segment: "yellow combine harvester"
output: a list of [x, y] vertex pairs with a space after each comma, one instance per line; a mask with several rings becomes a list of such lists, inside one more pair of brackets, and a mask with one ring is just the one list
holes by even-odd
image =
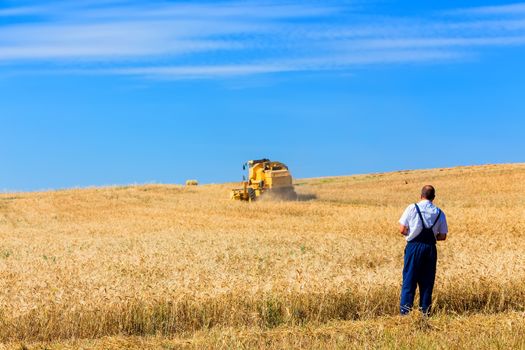
[[243, 187], [238, 189], [231, 190], [231, 198], [236, 200], [249, 201], [253, 201], [264, 193], [270, 193], [278, 198], [287, 199], [296, 199], [297, 196], [293, 188], [292, 177], [286, 165], [280, 162], [271, 161], [268, 159], [262, 159], [258, 160], [251, 160], [243, 165], [244, 171], [248, 166], [248, 180], [244, 179], [242, 183]]

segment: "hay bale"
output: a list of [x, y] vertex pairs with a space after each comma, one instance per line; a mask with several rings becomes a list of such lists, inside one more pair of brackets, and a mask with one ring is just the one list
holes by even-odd
[[198, 181], [196, 180], [186, 180], [186, 186], [196, 186], [198, 185]]

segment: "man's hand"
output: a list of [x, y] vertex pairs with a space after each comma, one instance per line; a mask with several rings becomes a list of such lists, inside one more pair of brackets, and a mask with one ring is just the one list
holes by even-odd
[[438, 241], [442, 241], [446, 240], [447, 234], [440, 233], [436, 235], [436, 240]]
[[400, 233], [405, 236], [408, 235], [408, 227], [404, 226], [405, 225], [400, 225], [399, 228]]

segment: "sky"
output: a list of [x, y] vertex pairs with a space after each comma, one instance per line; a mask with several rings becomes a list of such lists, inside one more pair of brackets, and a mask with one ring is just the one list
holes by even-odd
[[286, 163], [296, 178], [343, 175], [411, 169], [525, 161], [525, 2], [469, 1], [313, 1], [190, 1], [88, 0], [60, 1], [0, 0], [0, 191], [7, 192], [125, 184], [160, 183], [182, 183], [187, 179], [198, 179], [202, 184], [242, 180], [242, 162], [265, 157]]

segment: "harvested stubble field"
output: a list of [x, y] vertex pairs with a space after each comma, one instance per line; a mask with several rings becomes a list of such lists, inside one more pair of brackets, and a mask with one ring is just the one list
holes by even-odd
[[[299, 180], [296, 187], [303, 200], [291, 202], [263, 201], [248, 204], [230, 201], [227, 196], [232, 184], [191, 187], [156, 185], [82, 189], [36, 193], [0, 194], [0, 340], [6, 347], [99, 348], [260, 347], [274, 348], [291, 347], [431, 347], [525, 347], [525, 164], [510, 164]], [[434, 300], [436, 316], [425, 322], [416, 315], [402, 319], [397, 315], [404, 241], [397, 231], [397, 220], [407, 204], [417, 200], [420, 187], [429, 182], [437, 187], [437, 204], [446, 211], [451, 234], [446, 242], [439, 244], [438, 273]]]

